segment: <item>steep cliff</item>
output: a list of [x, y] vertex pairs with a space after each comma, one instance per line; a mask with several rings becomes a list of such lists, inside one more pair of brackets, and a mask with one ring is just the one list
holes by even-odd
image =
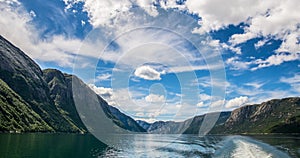
[[294, 98], [275, 99], [259, 104], [252, 105], [248, 105], [237, 109], [233, 111], [228, 119], [222, 128], [223, 128], [224, 133], [299, 133], [300, 129], [300, 97], [292, 97]]

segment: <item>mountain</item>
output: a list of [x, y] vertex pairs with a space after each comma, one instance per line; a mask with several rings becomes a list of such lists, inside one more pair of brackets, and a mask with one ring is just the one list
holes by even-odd
[[[207, 114], [203, 114], [205, 115], [199, 115], [181, 122], [169, 121], [157, 121], [153, 123], [148, 123], [144, 121], [136, 121], [149, 133], [154, 133], [167, 134], [165, 133], [172, 134], [182, 134], [180, 133], [187, 134], [198, 134], [202, 123], [206, 115], [209, 115]], [[229, 117], [231, 112], [221, 112], [219, 117], [216, 123], [216, 125], [222, 125]], [[214, 113], [209, 113], [209, 114], [213, 114]]]
[[[39, 66], [23, 52], [1, 36], [0, 37], [0, 132], [16, 131], [21, 132], [86, 132], [87, 129], [81, 120], [74, 104], [72, 81], [76, 81], [77, 88], [82, 89], [90, 95], [96, 95], [97, 105], [102, 108], [104, 114], [118, 126], [129, 131], [155, 133], [170, 133], [175, 134], [179, 133], [190, 134], [198, 134], [201, 125], [204, 119], [207, 114], [194, 117], [181, 122], [167, 121], [158, 121], [151, 124], [143, 121], [137, 121], [137, 122], [114, 107], [110, 106], [104, 99], [97, 95], [82, 81], [76, 76], [64, 73], [58, 70], [52, 69], [41, 70]], [[212, 134], [228, 134], [251, 133], [299, 133], [300, 129], [300, 97], [291, 97], [293, 98], [275, 99], [259, 104], [249, 105], [241, 107], [230, 112], [221, 112], [219, 117], [214, 127], [210, 132]]]
[[120, 110], [112, 106], [109, 106], [109, 109], [112, 114], [113, 115], [119, 120], [121, 121], [121, 125], [120, 123], [119, 126], [129, 130], [131, 131], [142, 132], [146, 132], [146, 130], [138, 124], [135, 120], [130, 117], [119, 111]]
[[[76, 80], [80, 87], [84, 89], [89, 87], [77, 77], [73, 75], [65, 74], [57, 70], [49, 69], [42, 71], [38, 65], [23, 52], [1, 36], [0, 37], [0, 56], [1, 60], [0, 65], [0, 102], [0, 131], [9, 131], [32, 132], [40, 131], [43, 132], [85, 132], [86, 128], [82, 122], [76, 110], [72, 89], [72, 80]], [[116, 124], [124, 129], [139, 132], [146, 131], [136, 123], [133, 119], [107, 104], [107, 102], [90, 90], [95, 95], [96, 95], [100, 105], [106, 115]]]
[[[53, 100], [51, 100], [49, 87], [43, 78], [43, 73], [37, 64], [18, 48], [14, 46], [8, 41], [1, 36], [0, 37], [0, 56], [1, 60], [0, 65], [0, 78], [17, 94], [27, 103], [27, 107], [31, 109], [39, 115], [53, 130], [61, 132], [76, 131], [68, 122], [67, 120], [63, 118], [59, 111], [55, 108]], [[25, 113], [24, 115], [29, 115]]]
[[[57, 108], [61, 113], [70, 123], [75, 125], [82, 130], [86, 130], [86, 129], [79, 116], [77, 112], [76, 107], [74, 101], [72, 89], [72, 80], [77, 80], [81, 89], [87, 88], [87, 85], [77, 77], [74, 75], [67, 74], [55, 69], [43, 69], [44, 74], [44, 78], [48, 85], [50, 89], [50, 97], [54, 102]], [[116, 108], [109, 105], [99, 96], [97, 96], [103, 110], [108, 118], [112, 119], [114, 123], [121, 127], [130, 131], [141, 132], [145, 132], [145, 130], [141, 127], [130, 117], [126, 115], [121, 112]]]
[[70, 124], [77, 130], [80, 131], [86, 131], [86, 129], [79, 116], [77, 112], [73, 98], [72, 89], [72, 75], [64, 74], [58, 70], [52, 69], [45, 69], [47, 70], [43, 70], [43, 77], [46, 82], [47, 83], [50, 90], [50, 97], [54, 102], [55, 107], [68, 122]]
[[250, 105], [244, 106], [240, 108], [234, 110], [224, 124], [218, 127], [213, 131], [216, 133], [232, 134], [237, 133], [300, 133], [300, 97], [292, 97], [290, 98], [278, 99], [274, 99], [260, 104]]
[[135, 121], [144, 129], [147, 131], [149, 128], [151, 124], [151, 123], [146, 122], [146, 121], [139, 120]]
[[[199, 132], [200, 127], [204, 119], [207, 114], [203, 114], [205, 115], [195, 116], [192, 120], [192, 121], [189, 126], [184, 132], [184, 134], [198, 134]], [[215, 126], [220, 126], [224, 124], [226, 120], [230, 117], [231, 112], [221, 112], [219, 115], [219, 117], [215, 124]]]
[[[241, 107], [230, 112], [221, 112], [219, 117], [216, 123], [212, 129], [208, 134], [230, 134], [253, 133], [300, 133], [300, 97], [292, 97], [290, 98], [278, 99], [274, 99], [260, 104], [248, 105]], [[142, 121], [137, 122], [149, 133], [164, 133], [177, 134], [181, 133], [186, 134], [198, 134], [201, 126], [206, 115], [208, 114], [200, 115], [181, 122], [167, 121], [158, 121], [153, 123], [149, 123]]]
[[54, 129], [47, 124], [36, 112], [32, 110], [26, 101], [23, 100], [21, 96], [20, 96], [9, 87], [4, 81], [0, 79], [0, 131], [36, 131], [40, 132], [47, 131], [54, 131]]

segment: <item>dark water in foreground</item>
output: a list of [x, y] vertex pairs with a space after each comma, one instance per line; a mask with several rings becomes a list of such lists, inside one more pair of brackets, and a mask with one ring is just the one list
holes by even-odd
[[126, 144], [130, 143], [125, 150], [106, 146], [91, 135], [67, 134], [38, 134], [0, 134], [0, 157], [6, 158], [15, 157], [35, 158], [42, 157], [61, 157], [72, 158], [76, 157], [80, 158], [91, 157], [220, 157], [224, 158], [228, 157], [257, 158], [276, 157], [280, 158], [291, 157], [300, 157], [300, 136], [279, 136], [275, 135], [251, 136], [213, 136], [199, 137], [195, 135], [183, 135], [179, 136], [167, 135], [162, 136], [158, 135], [143, 135], [126, 137]]

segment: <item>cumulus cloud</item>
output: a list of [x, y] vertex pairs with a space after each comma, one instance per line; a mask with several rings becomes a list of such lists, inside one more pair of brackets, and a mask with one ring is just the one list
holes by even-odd
[[204, 101], [208, 101], [211, 100], [212, 97], [211, 96], [204, 93], [200, 93], [202, 94], [199, 94], [199, 99], [204, 102]]
[[99, 1], [89, 0], [85, 0], [84, 3], [84, 10], [87, 11], [89, 18], [90, 18], [89, 21], [92, 25], [96, 27], [99, 26], [108, 26], [112, 25], [113, 20], [111, 20], [115, 18], [119, 15], [128, 12], [132, 4], [129, 0], [122, 0], [121, 2], [118, 0], [107, 0]]
[[[225, 2], [221, 0], [200, 1], [194, 0], [187, 0], [185, 4], [187, 9], [192, 13], [198, 14], [201, 18], [199, 22], [201, 26], [193, 31], [195, 33], [199, 33], [201, 34], [222, 29], [230, 25], [234, 25], [236, 26], [242, 23], [247, 25], [243, 27], [244, 33], [232, 35], [229, 41], [231, 47], [225, 44], [224, 47], [239, 49], [234, 46], [238, 45], [254, 38], [261, 37], [278, 39], [283, 41], [280, 47], [275, 52], [286, 52], [299, 54], [300, 50], [299, 40], [300, 32], [299, 26], [300, 16], [299, 12], [300, 8], [300, 1], [295, 0], [279, 1], [281, 0], [269, 1], [263, 1], [255, 0], [250, 2], [246, 0], [231, 0]], [[288, 60], [278, 59], [282, 56], [274, 55], [269, 58], [277, 58], [277, 64], [293, 60], [290, 58], [294, 55], [290, 55]], [[254, 46], [258, 48], [264, 45], [266, 41], [261, 41]], [[261, 64], [257, 67], [265, 67], [275, 65], [270, 62], [270, 64]], [[237, 64], [243, 64], [242, 62]]]
[[164, 102], [165, 101], [165, 97], [162, 95], [153, 94], [149, 94], [149, 95], [145, 97], [145, 101], [151, 103], [155, 103]]
[[236, 108], [241, 106], [244, 105], [249, 102], [249, 100], [247, 96], [239, 96], [241, 97], [237, 97], [228, 101], [227, 102], [225, 106], [227, 108]]
[[[287, 52], [296, 53], [300, 51], [299, 41], [298, 37], [300, 36], [300, 32], [298, 27], [300, 19], [300, 16], [298, 12], [300, 8], [300, 2], [296, 0], [277, 1], [272, 1], [272, 3], [260, 1], [256, 3], [258, 3], [258, 12], [253, 15], [249, 14], [249, 19], [247, 22], [250, 26], [244, 27], [244, 33], [240, 34], [236, 34], [231, 37], [230, 42], [234, 45], [240, 44], [257, 37], [271, 37], [282, 40], [283, 42], [277, 52]], [[248, 8], [243, 12], [248, 14]], [[246, 22], [246, 18], [239, 22]]]
[[134, 75], [140, 78], [142, 78], [146, 80], [161, 80], [161, 76], [160, 78], [161, 73], [152, 68], [153, 67], [147, 66], [143, 66], [139, 67], [135, 70]]
[[233, 0], [226, 1], [218, 0], [203, 1], [191, 0], [187, 0], [185, 4], [186, 4], [188, 10], [192, 13], [199, 14], [197, 15], [201, 16], [200, 25], [202, 26], [194, 31], [202, 34], [208, 32], [220, 29], [226, 27], [231, 24], [233, 25], [237, 25], [244, 21], [246, 21], [249, 17], [254, 16], [258, 13], [267, 10], [266, 2], [262, 2], [258, 0], [252, 1], [250, 2], [246, 0], [237, 0], [239, 1]]
[[238, 57], [237, 56], [229, 58], [226, 60], [226, 64], [233, 70], [244, 70], [248, 69], [250, 64], [252, 63], [250, 62], [246, 62], [240, 61], [242, 60]]
[[124, 14], [130, 15], [130, 11], [133, 7], [134, 6], [138, 6], [142, 8], [148, 15], [152, 16], [156, 16], [159, 14], [155, 5], [153, 5], [155, 1], [153, 0], [121, 0], [123, 1], [117, 0], [104, 0], [100, 1], [88, 0], [64, 0], [65, 5], [66, 3], [66, 8], [67, 10], [72, 8], [76, 3], [83, 2], [84, 4], [84, 9], [88, 14], [89, 18], [89, 22], [95, 27], [103, 26], [108, 27], [113, 27], [115, 24], [115, 19], [117, 19], [121, 16], [126, 15]]
[[111, 88], [99, 87], [98, 87], [93, 84], [89, 84], [89, 87], [97, 94], [108, 100], [112, 99], [113, 95], [113, 90]]

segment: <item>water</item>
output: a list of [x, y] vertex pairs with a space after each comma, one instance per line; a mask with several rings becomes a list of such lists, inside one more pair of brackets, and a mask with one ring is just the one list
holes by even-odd
[[56, 157], [76, 157], [80, 158], [91, 157], [220, 157], [224, 158], [229, 157], [235, 158], [236, 157], [248, 158], [265, 157], [263, 158], [272, 157], [284, 158], [287, 157], [300, 157], [300, 138], [297, 136], [270, 135], [256, 136], [213, 136], [199, 137], [195, 135], [183, 135], [179, 136], [175, 135], [136, 135], [122, 136], [122, 143], [125, 144], [121, 147], [109, 147], [99, 141], [91, 135], [67, 134], [46, 134], [36, 133], [34, 134], [0, 134], [0, 157], [6, 158], [15, 157]]

